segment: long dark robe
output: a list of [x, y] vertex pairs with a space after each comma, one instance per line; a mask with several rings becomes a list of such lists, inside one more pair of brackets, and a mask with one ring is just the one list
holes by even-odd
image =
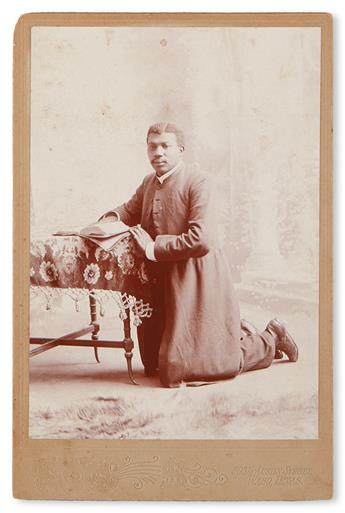
[[159, 314], [138, 330], [144, 367], [156, 364], [158, 347], [159, 351], [159, 374], [162, 384], [169, 387], [191, 381], [210, 381], [232, 377], [240, 372], [241, 358], [239, 309], [232, 283], [229, 264], [217, 237], [216, 205], [211, 178], [197, 170], [183, 166], [160, 184], [154, 173], [146, 176], [130, 201], [112, 210], [119, 213], [121, 220], [129, 225], [140, 224], [155, 240], [154, 253], [158, 263], [150, 263], [156, 276], [154, 287], [158, 287], [156, 298]]

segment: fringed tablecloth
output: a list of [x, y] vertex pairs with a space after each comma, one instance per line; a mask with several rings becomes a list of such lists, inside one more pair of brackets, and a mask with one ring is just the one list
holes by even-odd
[[51, 309], [55, 298], [64, 294], [68, 296], [74, 301], [76, 310], [79, 310], [79, 301], [92, 293], [100, 307], [100, 314], [103, 315], [105, 303], [110, 300], [114, 300], [120, 309], [120, 317], [123, 321], [126, 317], [125, 310], [129, 308], [133, 314], [134, 324], [139, 326], [142, 318], [151, 316], [152, 310], [150, 306], [150, 284], [144, 257], [138, 254], [132, 235], [127, 235], [116, 243], [110, 251], [106, 251], [91, 241], [77, 236], [53, 236], [45, 240], [41, 239], [36, 239], [31, 242], [30, 255], [30, 276], [31, 292], [34, 296], [43, 295], [45, 299], [47, 309]]

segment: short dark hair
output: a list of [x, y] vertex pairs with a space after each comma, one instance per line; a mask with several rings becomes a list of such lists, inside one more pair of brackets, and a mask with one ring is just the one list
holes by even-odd
[[184, 136], [184, 134], [182, 130], [173, 123], [165, 122], [160, 122], [150, 126], [148, 130], [147, 135], [146, 141], [148, 142], [149, 135], [152, 134], [156, 134], [160, 135], [164, 133], [174, 133], [176, 137], [177, 145], [180, 146], [185, 147]]

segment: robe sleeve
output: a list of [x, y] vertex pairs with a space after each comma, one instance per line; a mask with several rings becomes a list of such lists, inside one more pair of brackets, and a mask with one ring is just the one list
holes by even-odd
[[101, 219], [108, 216], [112, 214], [117, 214], [119, 219], [124, 223], [129, 226], [133, 226], [140, 223], [142, 210], [143, 194], [143, 182], [137, 189], [133, 196], [126, 202], [105, 213], [101, 218]]
[[158, 235], [155, 240], [154, 247], [154, 254], [157, 261], [175, 261], [204, 256], [210, 251], [212, 235], [212, 225], [211, 202], [212, 188], [208, 179], [204, 177], [202, 180], [191, 185], [189, 193], [189, 210], [187, 224], [188, 228], [185, 233], [177, 235]]

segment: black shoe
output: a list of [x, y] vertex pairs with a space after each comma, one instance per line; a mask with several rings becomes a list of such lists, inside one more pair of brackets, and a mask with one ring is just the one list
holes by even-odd
[[277, 336], [278, 340], [276, 344], [276, 352], [280, 351], [286, 354], [290, 362], [296, 362], [298, 359], [298, 348], [296, 344], [287, 330], [284, 324], [276, 319], [272, 319], [267, 325], [266, 330], [272, 334]]
[[146, 377], [150, 377], [157, 376], [158, 374], [158, 369], [156, 368], [147, 368], [147, 366], [144, 370], [144, 373]]
[[[256, 327], [248, 321], [245, 319], [241, 319], [241, 324], [240, 326], [242, 331], [248, 335], [259, 335], [259, 333]], [[276, 349], [274, 359], [282, 359], [284, 355], [283, 356], [283, 352], [278, 349]]]
[[275, 353], [274, 359], [283, 359], [284, 355], [284, 353], [280, 350], [276, 348]]

